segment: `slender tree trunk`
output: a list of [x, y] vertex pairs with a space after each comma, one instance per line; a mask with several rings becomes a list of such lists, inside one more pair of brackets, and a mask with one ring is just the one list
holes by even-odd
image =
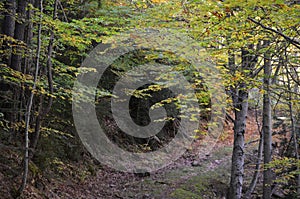
[[[54, 42], [54, 36], [55, 38], [54, 32], [55, 31], [51, 30], [49, 43], [48, 46], [47, 51], [48, 49], [47, 58], [47, 64], [46, 62], [47, 69], [47, 74], [49, 90], [49, 98], [47, 106], [44, 110], [43, 105], [43, 97], [41, 97], [40, 102], [40, 108], [39, 113], [36, 119], [35, 134], [34, 138], [32, 142], [32, 147], [34, 150], [37, 146], [40, 134], [40, 128], [42, 124], [42, 118], [47, 115], [51, 108], [53, 101], [53, 97], [51, 96], [53, 93], [53, 86], [52, 67], [52, 58]], [[57, 14], [58, 0], [55, 0], [53, 7], [54, 7], [53, 16], [53, 20], [56, 20], [57, 18]]]
[[[255, 171], [253, 177], [246, 193], [245, 196], [246, 199], [251, 198], [251, 194], [252, 194], [256, 186], [260, 171], [261, 164], [263, 155], [263, 137], [260, 124], [259, 123], [258, 119], [257, 110], [256, 111], [256, 121], [258, 129], [260, 136], [259, 144], [258, 148], [257, 161], [255, 168]], [[259, 102], [259, 100], [257, 104], [258, 106]]]
[[[244, 143], [245, 145], [244, 136], [246, 128], [246, 121], [248, 110], [248, 90], [246, 82], [240, 82], [234, 87], [236, 88], [231, 88], [231, 92], [235, 114], [234, 131], [234, 139], [232, 159], [231, 173], [231, 177], [229, 195], [229, 199], [240, 199], [242, 196], [243, 179], [244, 171], [244, 160], [245, 156], [244, 151]], [[249, 50], [243, 48], [241, 54], [242, 58], [241, 71], [252, 71], [257, 61], [257, 57], [250, 54]], [[234, 64], [234, 60], [230, 55], [229, 59], [230, 69], [232, 70], [236, 70]], [[253, 49], [253, 45], [249, 45], [249, 49]]]
[[[25, 39], [27, 47], [27, 51], [28, 53], [25, 57], [25, 64], [22, 71], [24, 73], [22, 74], [27, 74], [32, 66], [33, 57], [32, 52], [32, 47], [33, 29], [33, 21], [32, 17], [34, 16], [34, 10], [30, 8], [29, 7], [27, 14], [27, 24], [28, 24], [26, 28], [25, 35]], [[29, 3], [32, 5], [34, 5], [35, 0], [28, 0], [28, 4]]]
[[[299, 148], [299, 143], [300, 125], [300, 112], [298, 112], [297, 117], [293, 117], [294, 119], [294, 120], [292, 124], [293, 133], [294, 141], [295, 155], [298, 163], [300, 159], [298, 150]], [[294, 85], [294, 91], [296, 95], [295, 98], [299, 103], [300, 98], [299, 97], [299, 86], [300, 79], [298, 75], [297, 70], [293, 69], [295, 70], [291, 73], [296, 77], [293, 79], [296, 79], [298, 83]], [[300, 196], [300, 173], [299, 175], [300, 168], [298, 164], [297, 167], [297, 174], [298, 172], [297, 179], [297, 194], [299, 198]], [[292, 103], [290, 103], [291, 108], [290, 112], [293, 113], [293, 108]], [[290, 97], [291, 101], [290, 102], [292, 102], [292, 100]]]
[[[295, 157], [297, 161], [298, 162], [299, 162], [298, 143], [298, 138], [297, 131], [299, 134], [299, 127], [297, 127], [297, 122], [294, 115], [294, 110], [292, 102], [294, 100], [300, 100], [296, 97], [294, 98], [292, 93], [290, 91], [289, 94], [289, 99], [288, 103], [289, 107], [289, 112], [291, 123], [291, 129], [293, 142], [294, 146]], [[294, 75], [293, 72], [289, 72], [289, 70], [287, 66], [286, 65], [288, 90], [292, 91], [291, 81], [289, 75], [290, 73], [290, 76]], [[297, 195], [300, 196], [300, 176], [299, 174], [296, 176], [297, 186]], [[298, 91], [298, 86], [296, 85], [294, 89], [294, 91], [297, 95]], [[297, 164], [297, 173], [299, 173], [300, 170], [299, 166]], [[296, 78], [298, 77], [294, 77], [294, 79]], [[300, 116], [300, 113], [299, 114]]]
[[[271, 104], [270, 93], [271, 71], [272, 73], [271, 60], [270, 53], [267, 51], [264, 55], [264, 85], [263, 106], [263, 124], [264, 156], [264, 165], [266, 165], [270, 163], [272, 159], [272, 123]], [[265, 199], [269, 199], [271, 198], [272, 190], [271, 186], [273, 181], [272, 172], [271, 168], [264, 168], [263, 177], [263, 198]], [[266, 41], [264, 41], [264, 45], [265, 47], [269, 46], [270, 42]]]
[[257, 182], [260, 172], [260, 168], [262, 160], [263, 148], [263, 136], [264, 135], [260, 134], [260, 137], [258, 149], [257, 162], [255, 166], [255, 171], [252, 179], [248, 189], [245, 195], [245, 198], [251, 198], [251, 194], [252, 194], [256, 186]]
[[[30, 96], [30, 98], [28, 102], [27, 109], [25, 117], [25, 144], [24, 163], [24, 170], [23, 174], [22, 183], [19, 190], [19, 194], [23, 194], [22, 193], [26, 187], [28, 174], [29, 158], [29, 138], [28, 133], [29, 135], [30, 121], [31, 113], [33, 102], [34, 93], [35, 92], [31, 91]], [[39, 70], [39, 63], [41, 47], [41, 35], [42, 23], [42, 19], [43, 5], [42, 0], [40, 0], [40, 12], [41, 12], [39, 25], [38, 26], [38, 42], [36, 56], [36, 64], [34, 78], [34, 80], [33, 91], [34, 89], [35, 91], [38, 78]]]
[[38, 114], [35, 121], [35, 129], [33, 137], [31, 140], [31, 147], [33, 150], [31, 154], [30, 155], [30, 160], [34, 155], [34, 150], [36, 149], [38, 142], [38, 141], [40, 134], [41, 122], [42, 118], [43, 106], [43, 97], [41, 94], [39, 97]]
[[[34, 10], [30, 7], [28, 7], [27, 16], [27, 24], [25, 32], [25, 40], [27, 48], [27, 54], [24, 59], [24, 67], [22, 67], [22, 73], [27, 75], [33, 65], [33, 55], [32, 46], [33, 30], [33, 26], [32, 17], [34, 14]], [[25, 86], [25, 82], [21, 82], [20, 91], [20, 101], [19, 110], [27, 109], [26, 108], [26, 103], [27, 105], [26, 99], [28, 92], [26, 92]], [[32, 6], [33, 5], [35, 0], [28, 0], [28, 4], [29, 2]], [[23, 117], [23, 114], [19, 114], [19, 121], [21, 121]]]
[[[297, 161], [298, 163], [300, 159], [298, 151], [299, 147], [298, 142], [299, 144], [299, 137], [298, 139], [300, 132], [300, 113], [298, 113], [298, 121], [296, 120], [293, 129], [294, 127], [294, 133], [293, 131], [294, 138], [295, 152]], [[300, 196], [300, 173], [299, 175], [300, 168], [298, 164], [297, 166], [297, 174], [298, 172], [297, 179], [297, 195]]]

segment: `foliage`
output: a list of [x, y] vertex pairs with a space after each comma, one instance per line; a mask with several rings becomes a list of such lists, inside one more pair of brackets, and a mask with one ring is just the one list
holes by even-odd
[[[233, 89], [249, 90], [255, 87], [261, 95], [265, 93], [262, 80], [264, 76], [262, 72], [264, 53], [269, 52], [273, 66], [271, 81], [272, 107], [275, 115], [292, 118], [285, 124], [292, 127], [294, 121], [296, 127], [300, 122], [299, 107], [299, 28], [300, 20], [299, 13], [300, 5], [291, 1], [276, 0], [272, 1], [262, 0], [236, 0], [221, 1], [213, 0], [122, 0], [118, 1], [74, 0], [69, 1], [61, 0], [57, 8], [57, 17], [54, 16], [53, 0], [48, 0], [44, 2], [44, 10], [42, 14], [35, 5], [27, 5], [27, 14], [31, 11], [32, 17], [24, 19], [27, 31], [32, 27], [32, 32], [24, 32], [25, 40], [20, 40], [3, 33], [5, 27], [1, 27], [0, 42], [0, 84], [1, 88], [0, 103], [0, 119], [1, 141], [10, 142], [8, 137], [15, 136], [16, 140], [9, 144], [19, 146], [23, 143], [19, 137], [23, 136], [25, 111], [30, 91], [34, 93], [34, 109], [31, 120], [30, 133], [32, 140], [36, 132], [37, 118], [42, 115], [40, 140], [30, 169], [33, 174], [40, 173], [39, 169], [45, 169], [50, 166], [57, 168], [58, 173], [64, 174], [63, 169], [72, 167], [64, 163], [65, 159], [80, 160], [79, 154], [82, 152], [72, 120], [71, 104], [73, 84], [76, 76], [86, 68], [79, 68], [81, 63], [91, 50], [100, 43], [108, 41], [110, 37], [134, 28], [167, 28], [186, 33], [209, 52], [211, 60], [215, 62], [223, 78], [223, 83], [229, 94]], [[202, 115], [208, 115], [211, 104], [211, 94], [205, 81], [189, 62], [169, 52], [162, 52], [151, 49], [131, 52], [116, 60], [110, 67], [109, 75], [100, 82], [95, 101], [98, 109], [107, 115], [111, 114], [107, 105], [109, 97], [116, 97], [111, 94], [113, 83], [127, 71], [137, 66], [158, 63], [172, 66], [173, 72], [181, 72], [192, 85], [201, 108], [203, 108]], [[300, 167], [299, 160], [292, 157], [281, 157], [275, 160], [269, 165], [279, 176], [276, 182], [286, 184], [295, 179], [296, 175], [300, 174], [296, 168]], [[162, 95], [166, 93], [163, 86], [151, 84], [134, 91], [131, 90], [127, 93], [133, 96], [132, 107], [133, 114], [137, 111], [138, 103], [149, 101], [151, 97], [158, 93]], [[38, 33], [37, 26], [42, 23], [42, 46], [40, 62], [41, 68], [36, 89], [33, 91], [35, 52], [38, 43], [37, 38]], [[151, 102], [154, 108], [173, 105], [180, 109], [179, 102], [185, 101], [182, 96], [167, 96], [164, 100], [155, 99]], [[149, 140], [136, 140], [134, 151], [150, 151], [156, 149], [158, 142], [152, 141], [153, 146], [148, 146]], [[243, 68], [241, 50], [246, 50], [248, 54], [255, 57], [256, 63], [252, 69]], [[19, 56], [21, 64], [21, 70], [16, 70], [11, 67], [9, 60], [13, 56]], [[2, 25], [9, 10], [4, 2], [0, 2], [0, 20]], [[104, 123], [113, 137], [117, 131], [106, 118], [102, 118]], [[52, 66], [52, 86], [49, 82], [49, 58]], [[53, 54], [49, 57], [49, 45], [53, 36]], [[174, 77], [161, 75], [161, 79], [173, 82]], [[51, 111], [44, 115], [42, 109], [52, 104]], [[233, 67], [229, 64], [229, 56], [235, 57], [235, 63]], [[135, 120], [148, 120], [136, 113]], [[160, 139], [168, 137], [163, 141], [167, 142], [173, 137], [161, 135]], [[271, 45], [261, 46], [264, 40], [269, 40]], [[123, 145], [133, 146], [126, 140], [121, 140]], [[288, 128], [284, 135], [289, 136], [292, 128]], [[233, 104], [232, 100], [228, 98], [228, 104]], [[170, 117], [166, 119], [172, 122], [174, 118]], [[241, 88], [242, 83], [247, 86]], [[40, 23], [40, 14], [43, 19]], [[94, 92], [87, 89], [85, 92]]]

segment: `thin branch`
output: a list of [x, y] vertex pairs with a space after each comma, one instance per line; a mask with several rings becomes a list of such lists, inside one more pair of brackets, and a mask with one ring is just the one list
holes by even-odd
[[60, 0], [58, 0], [58, 3], [63, 13], [64, 17], [66, 21], [67, 23], [68, 21], [68, 19], [63, 7]]
[[250, 17], [248, 17], [248, 21], [249, 20], [254, 23], [260, 26], [265, 29], [275, 33], [281, 36], [291, 43], [292, 44], [297, 48], [300, 49], [300, 42], [299, 42], [292, 38], [286, 35], [281, 32], [270, 27], [266, 26]]

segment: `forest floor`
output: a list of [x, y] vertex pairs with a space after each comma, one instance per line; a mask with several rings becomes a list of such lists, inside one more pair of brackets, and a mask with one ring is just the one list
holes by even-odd
[[[35, 183], [30, 183], [25, 192], [23, 198], [36, 198], [71, 199], [75, 198], [94, 199], [124, 198], [149, 199], [155, 198], [159, 199], [168, 198], [180, 199], [225, 198], [228, 188], [230, 177], [230, 172], [233, 137], [233, 124], [227, 124], [224, 129], [223, 133], [214, 147], [212, 151], [199, 158], [199, 148], [204, 147], [200, 139], [195, 141], [191, 150], [189, 150], [180, 158], [166, 167], [147, 176], [141, 176], [134, 174], [119, 172], [105, 167], [101, 167], [94, 172], [93, 175], [88, 175], [82, 179], [74, 178], [70, 175], [63, 178], [44, 181], [42, 188]], [[248, 142], [259, 139], [254, 114], [251, 112], [252, 116], [248, 120], [246, 138], [246, 142]], [[254, 146], [259, 142], [253, 142], [253, 145], [247, 145], [246, 150], [246, 154], [253, 154]], [[6, 196], [4, 188], [0, 193], [1, 198], [12, 198]], [[0, 174], [0, 187], [5, 188], [5, 184]], [[253, 174], [246, 174], [246, 185]], [[246, 159], [245, 163], [250, 161]], [[251, 165], [255, 164], [252, 161]]]

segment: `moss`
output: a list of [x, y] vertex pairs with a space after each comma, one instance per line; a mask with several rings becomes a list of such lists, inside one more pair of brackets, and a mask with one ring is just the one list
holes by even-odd
[[186, 190], [182, 188], [180, 188], [176, 189], [173, 193], [172, 191], [171, 197], [175, 199], [188, 199], [186, 198], [193, 199], [202, 199], [202, 196], [194, 193], [188, 190]]
[[37, 165], [32, 162], [29, 162], [29, 163], [28, 167], [30, 172], [32, 173], [33, 177], [35, 177], [41, 174], [41, 170], [39, 169]]
[[225, 198], [228, 190], [228, 185], [230, 166], [226, 160], [219, 165], [214, 165], [217, 167], [211, 168], [210, 164], [215, 160], [220, 160], [225, 157], [231, 154], [232, 149], [229, 147], [225, 147], [214, 152], [211, 156], [212, 160], [208, 161], [204, 161], [202, 167], [192, 167], [190, 172], [193, 172], [197, 174], [190, 177], [179, 187], [171, 194], [172, 198], [201, 198], [205, 199], [216, 198]]
[[[175, 196], [177, 196], [174, 198], [221, 198], [226, 196], [228, 188], [227, 184], [222, 181], [222, 177], [213, 172], [208, 172], [202, 175], [196, 176], [195, 176], [191, 178], [177, 189], [170, 195]], [[188, 197], [187, 193], [191, 194], [192, 192], [193, 196], [194, 197]], [[185, 194], [180, 194], [184, 192], [181, 190], [184, 190]]]

